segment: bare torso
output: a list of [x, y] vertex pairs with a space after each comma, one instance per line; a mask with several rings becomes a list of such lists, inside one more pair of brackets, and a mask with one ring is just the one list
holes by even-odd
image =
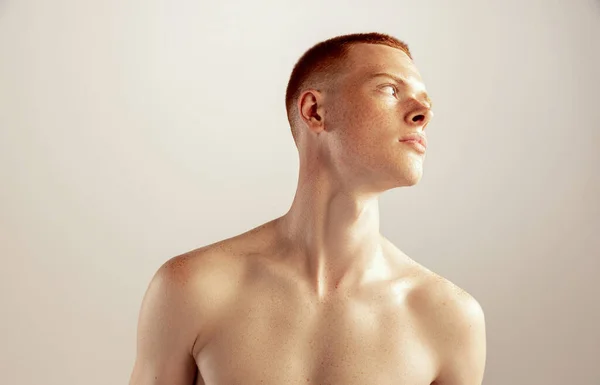
[[232, 385], [329, 384], [428, 385], [434, 382], [439, 369], [440, 358], [437, 353], [440, 342], [439, 331], [432, 317], [439, 315], [434, 309], [449, 295], [446, 289], [453, 286], [410, 259], [387, 242], [385, 249], [388, 257], [395, 265], [393, 277], [349, 290], [334, 291], [322, 299], [286, 260], [285, 252], [272, 243], [267, 231], [258, 229], [187, 254], [182, 265], [189, 269], [202, 265], [202, 274], [189, 273], [198, 295], [190, 301], [197, 304], [198, 332], [193, 352], [199, 372], [195, 384], [216, 385]]

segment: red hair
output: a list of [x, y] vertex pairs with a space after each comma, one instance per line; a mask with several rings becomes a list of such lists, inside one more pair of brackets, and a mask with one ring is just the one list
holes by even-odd
[[308, 80], [320, 75], [325, 76], [332, 75], [345, 57], [349, 50], [350, 46], [360, 43], [377, 44], [385, 45], [402, 50], [412, 59], [412, 57], [407, 44], [400, 40], [392, 36], [381, 33], [372, 32], [370, 33], [360, 33], [337, 36], [318, 43], [305, 52], [296, 63], [293, 69], [288, 82], [286, 90], [285, 101], [288, 120], [292, 129], [292, 134], [296, 142], [296, 135], [293, 122], [295, 102], [307, 84]]

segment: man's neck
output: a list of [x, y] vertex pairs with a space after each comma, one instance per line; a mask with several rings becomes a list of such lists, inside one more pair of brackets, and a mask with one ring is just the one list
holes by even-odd
[[354, 192], [341, 189], [339, 184], [324, 172], [311, 173], [310, 179], [301, 177], [290, 211], [277, 220], [278, 231], [295, 255], [301, 259], [301, 264], [312, 286], [320, 297], [345, 287], [349, 288], [372, 280], [384, 278], [389, 273], [382, 251], [382, 237], [379, 231], [379, 207], [378, 194], [362, 196]]

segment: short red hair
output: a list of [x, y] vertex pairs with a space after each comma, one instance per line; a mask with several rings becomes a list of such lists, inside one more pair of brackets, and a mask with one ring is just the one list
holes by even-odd
[[296, 100], [304, 89], [308, 80], [316, 75], [330, 75], [335, 72], [338, 66], [345, 57], [349, 49], [353, 44], [364, 43], [385, 45], [402, 50], [412, 59], [410, 51], [407, 44], [400, 40], [392, 36], [381, 33], [372, 32], [370, 33], [360, 33], [337, 36], [318, 43], [305, 52], [300, 58], [295, 65], [290, 76], [286, 90], [285, 101], [288, 120], [289, 121], [294, 139], [296, 142], [296, 133], [294, 127], [294, 109]]

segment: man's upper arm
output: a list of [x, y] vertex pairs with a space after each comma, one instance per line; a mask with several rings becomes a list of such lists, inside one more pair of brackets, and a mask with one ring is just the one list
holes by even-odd
[[484, 313], [479, 303], [472, 297], [465, 292], [460, 295], [449, 308], [448, 322], [444, 322], [443, 334], [445, 336], [441, 350], [442, 365], [439, 377], [435, 383], [439, 385], [481, 385], [483, 380], [486, 358], [486, 334]]
[[192, 351], [196, 335], [197, 318], [191, 305], [190, 296], [190, 276], [189, 265], [178, 256], [168, 261], [160, 267], [152, 279], [142, 301], [137, 330], [137, 349], [136, 360], [130, 380], [130, 385], [190, 385], [194, 383], [197, 370]]

